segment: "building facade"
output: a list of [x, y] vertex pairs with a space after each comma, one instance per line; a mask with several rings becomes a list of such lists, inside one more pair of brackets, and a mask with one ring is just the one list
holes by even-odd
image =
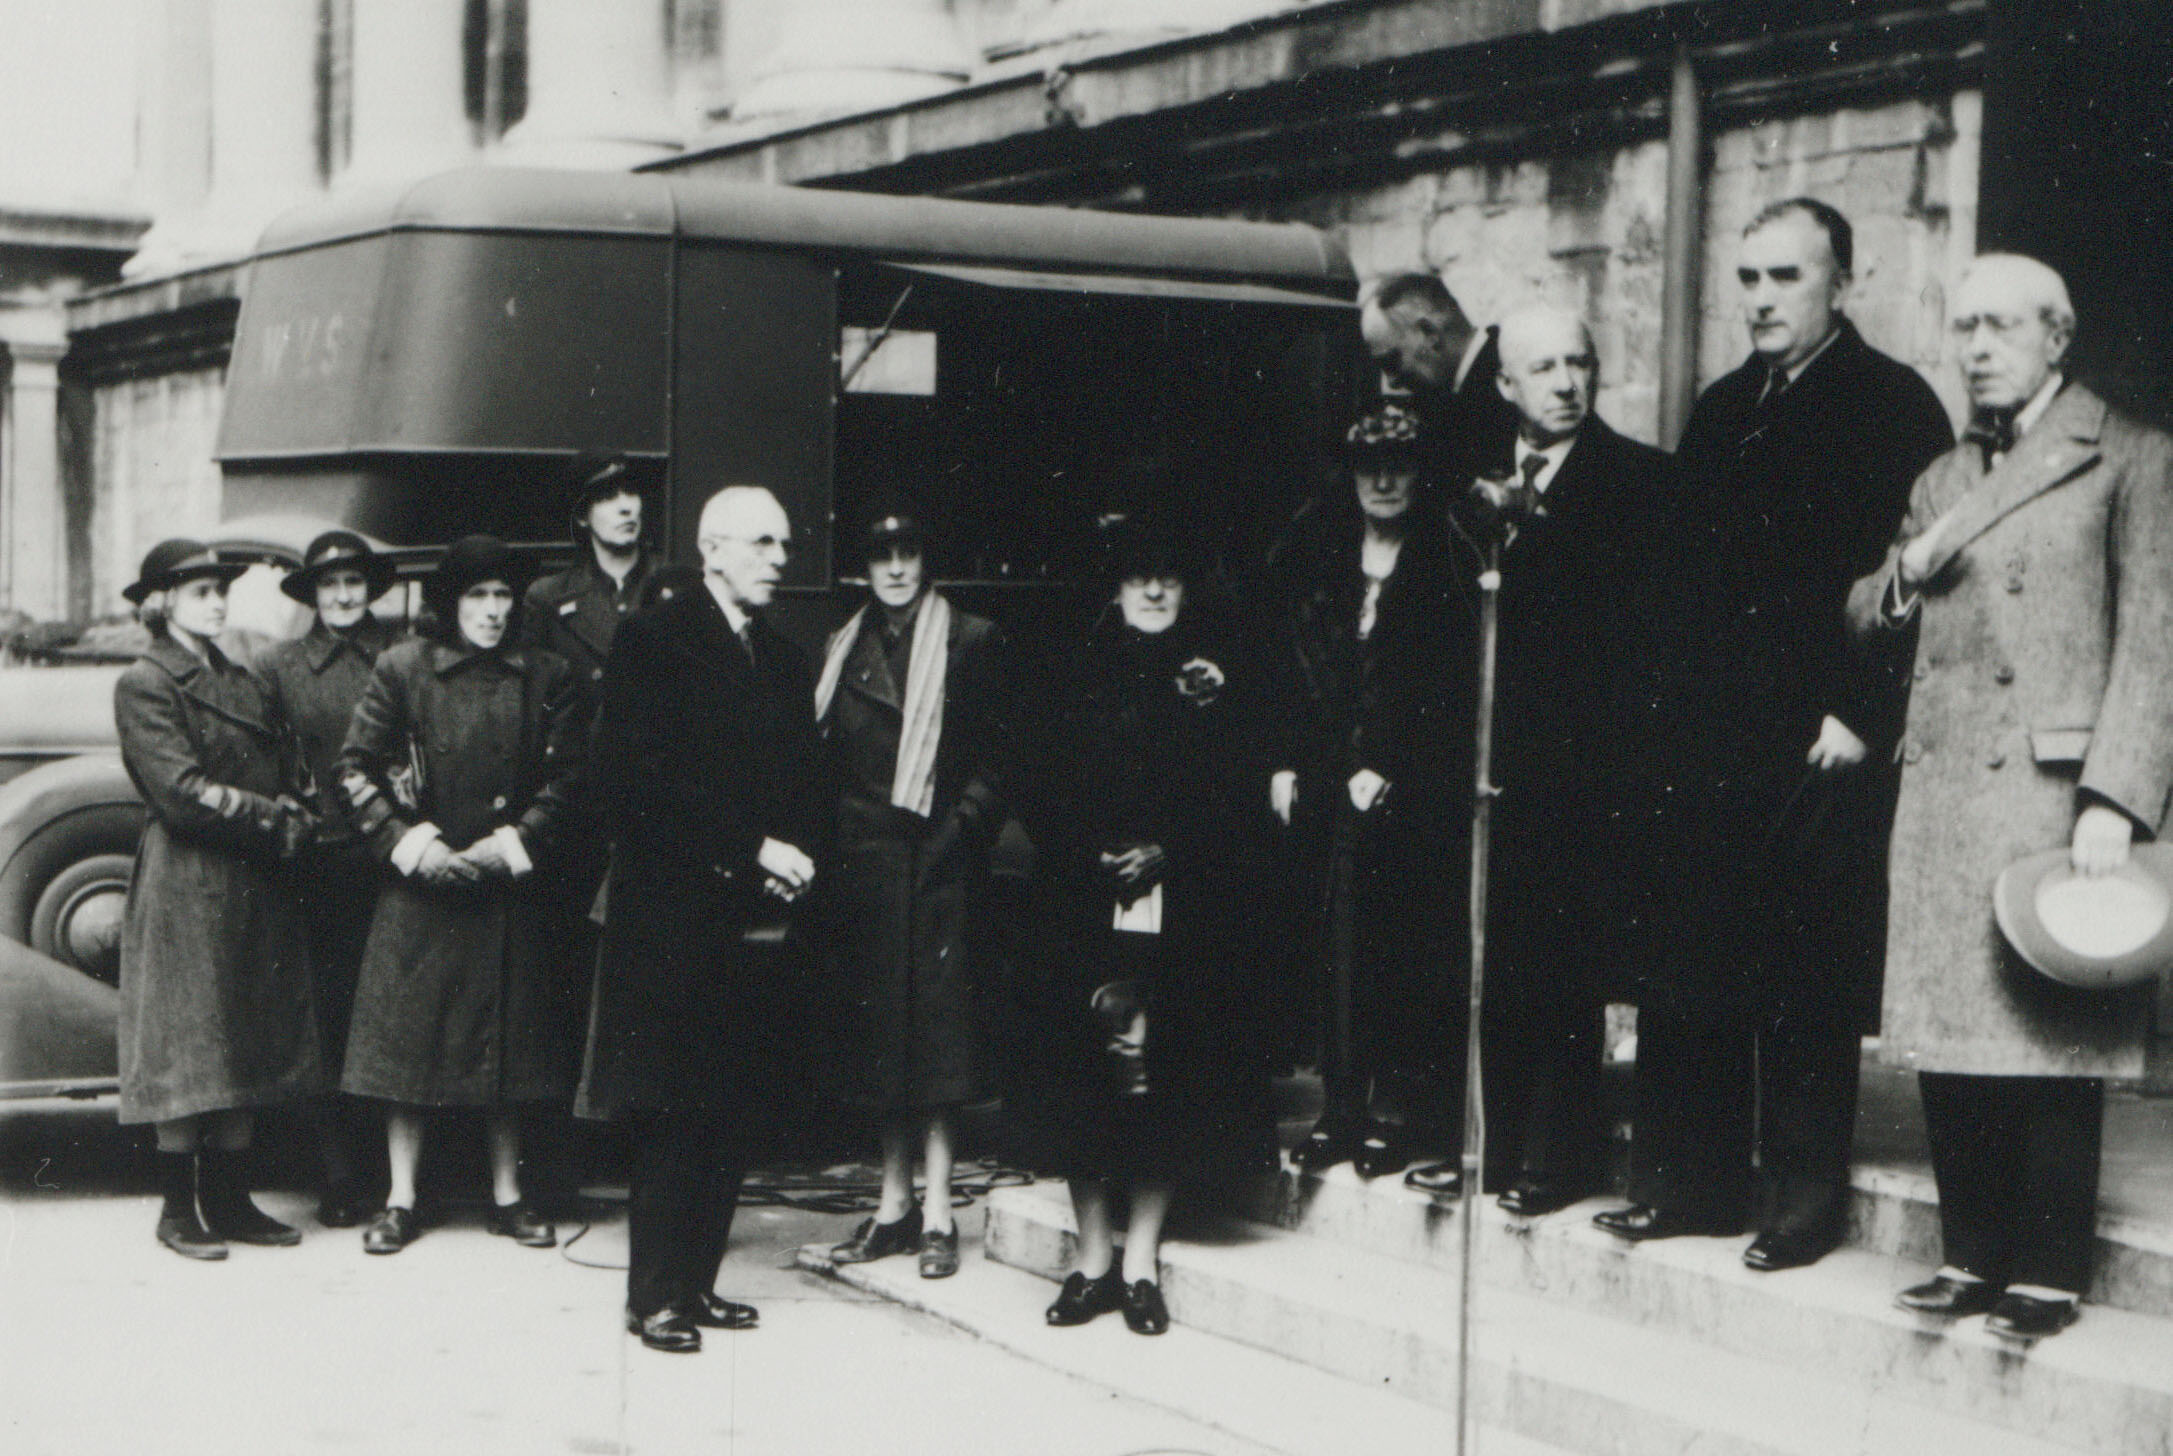
[[[2091, 376], [2154, 414], [2172, 394], [2173, 292], [2136, 265], [2173, 210], [2159, 98], [2170, 43], [2138, 8], [2035, 0], [1324, 0], [623, 0], [104, 0], [79, 12], [117, 37], [105, 62], [135, 116], [52, 156], [51, 172], [106, 179], [106, 200], [65, 216], [96, 240], [23, 311], [34, 241], [0, 232], [10, 415], [0, 426], [0, 604], [41, 618], [106, 616], [150, 539], [217, 520], [221, 493], [211, 447], [244, 256], [265, 220], [294, 200], [474, 162], [644, 168], [800, 185], [1314, 223], [1338, 236], [1365, 277], [1418, 267], [1437, 272], [1481, 320], [1535, 297], [1577, 308], [1600, 340], [1603, 413], [1627, 433], [1668, 444], [1695, 388], [1741, 359], [1731, 243], [1763, 202], [1807, 192], [1839, 205], [1859, 229], [1853, 314], [1874, 344], [1916, 365], [1959, 407], [1944, 349], [1945, 283], [1981, 245], [2023, 246], [2064, 268], [2076, 288]], [[18, 183], [0, 170], [0, 224]], [[7, 23], [51, 8], [10, 0]]]

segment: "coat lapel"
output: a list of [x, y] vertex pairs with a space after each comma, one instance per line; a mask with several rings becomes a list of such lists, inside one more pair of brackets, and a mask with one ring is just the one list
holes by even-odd
[[895, 679], [882, 643], [882, 628], [872, 615], [866, 619], [851, 649], [845, 666], [844, 681], [854, 691], [897, 712], [903, 712], [903, 687]]
[[[2099, 460], [2106, 405], [2081, 385], [2068, 384], [2039, 421], [1994, 468], [1954, 508], [1931, 568], [1934, 575], [2000, 520], [2033, 499], [2077, 476]], [[1957, 449], [1975, 449], [1966, 441]]]

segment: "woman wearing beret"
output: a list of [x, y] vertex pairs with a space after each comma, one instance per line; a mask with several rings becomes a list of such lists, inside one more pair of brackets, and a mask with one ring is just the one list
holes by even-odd
[[[878, 1208], [832, 1256], [843, 1264], [918, 1249], [921, 1277], [945, 1278], [958, 1268], [958, 1240], [951, 1210], [953, 1111], [975, 1091], [975, 981], [968, 921], [984, 882], [990, 842], [1002, 821], [997, 770], [1000, 638], [991, 622], [954, 609], [925, 577], [924, 533], [915, 513], [901, 505], [877, 509], [863, 537], [872, 597], [829, 641], [816, 694], [816, 712], [831, 749], [839, 786], [835, 867], [826, 899], [836, 1036], [828, 1060], [833, 1091], [879, 1117], [884, 1176]], [[925, 1148], [926, 1190], [919, 1207], [913, 1202], [912, 1155], [916, 1139]]]
[[[1178, 540], [1153, 526], [1126, 526], [1112, 547], [1112, 607], [1064, 664], [1030, 796], [1027, 824], [1036, 848], [1041, 948], [1037, 993], [1045, 1020], [1020, 1090], [1021, 1116], [1044, 1161], [1069, 1179], [1079, 1232], [1079, 1259], [1046, 1319], [1069, 1326], [1119, 1308], [1132, 1331], [1157, 1335], [1169, 1324], [1158, 1281], [1160, 1229], [1177, 1186], [1217, 1186], [1274, 1167], [1274, 1132], [1256, 980], [1267, 960], [1260, 913], [1272, 832], [1261, 681], [1232, 633], [1211, 618], [1198, 569]], [[1112, 1195], [1129, 1194], [1130, 1218], [1121, 1263], [1112, 1252]]]
[[428, 584], [436, 635], [399, 643], [382, 654], [350, 724], [340, 761], [341, 782], [360, 833], [389, 868], [364, 950], [341, 1086], [347, 1093], [387, 1101], [390, 1188], [385, 1207], [364, 1234], [369, 1253], [394, 1253], [416, 1238], [415, 1174], [430, 1108], [477, 1108], [486, 1113], [494, 1203], [488, 1229], [534, 1248], [554, 1245], [556, 1231], [522, 1197], [519, 1172], [521, 1106], [569, 1096], [574, 1060], [566, 998], [572, 982], [554, 960], [547, 900], [532, 875], [538, 859], [549, 855], [580, 788], [586, 721], [572, 669], [553, 653], [515, 646], [513, 617], [526, 571], [508, 546], [485, 535], [454, 542]]
[[[280, 583], [285, 595], [315, 609], [308, 632], [263, 654], [258, 666], [297, 738], [316, 793], [310, 805], [319, 817], [318, 832], [303, 852], [298, 885], [308, 931], [320, 1044], [326, 1064], [337, 1069], [344, 1055], [361, 957], [376, 902], [380, 868], [355, 829], [338, 785], [337, 762], [350, 720], [393, 631], [369, 609], [393, 584], [392, 565], [354, 532], [333, 529], [315, 538], [304, 553], [303, 564]], [[372, 1160], [365, 1152], [367, 1133], [351, 1099], [330, 1098], [319, 1128], [323, 1182], [318, 1201], [318, 1221], [333, 1229], [359, 1225], [371, 1206], [362, 1171]]]
[[219, 650], [229, 583], [244, 569], [198, 542], [172, 539], [152, 548], [126, 594], [152, 629], [151, 645], [116, 683], [115, 710], [122, 758], [149, 811], [127, 902], [121, 948], [120, 1121], [155, 1124], [163, 1199], [158, 1241], [188, 1258], [223, 1259], [229, 1242], [294, 1245], [300, 1232], [263, 1214], [249, 1198], [240, 1164], [253, 1132], [253, 1109], [308, 1097], [322, 1087], [307, 946], [292, 873], [293, 856], [314, 827], [290, 733], [263, 681]]

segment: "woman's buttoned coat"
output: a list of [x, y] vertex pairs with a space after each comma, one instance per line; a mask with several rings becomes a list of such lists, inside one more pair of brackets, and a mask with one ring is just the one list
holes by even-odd
[[[415, 1105], [493, 1105], [568, 1097], [577, 1067], [575, 979], [559, 961], [540, 875], [439, 887], [388, 870], [364, 953], [341, 1087], [346, 1092]], [[340, 770], [363, 832], [384, 860], [409, 831], [427, 822], [456, 853], [506, 825], [516, 829], [532, 864], [545, 865], [582, 786], [587, 718], [572, 671], [561, 658], [534, 648], [482, 651], [416, 638], [383, 653], [349, 727]], [[419, 770], [408, 807], [394, 787], [411, 764]]]
[[890, 805], [890, 790], [903, 728], [904, 670], [912, 649], [909, 635], [894, 656], [885, 652], [880, 607], [873, 607], [848, 654], [824, 728], [839, 794], [834, 860], [823, 892], [829, 1014], [821, 1019], [826, 1031], [825, 1082], [841, 1100], [865, 1105], [929, 1107], [964, 1102], [976, 1091], [976, 985], [970, 920], [987, 873], [989, 845], [1000, 825], [998, 636], [992, 623], [964, 612], [950, 614], [942, 726], [936, 753], [932, 814], [926, 818]]
[[149, 811], [126, 906], [121, 951], [119, 1043], [122, 1123], [158, 1122], [219, 1110], [272, 1105], [321, 1091], [323, 1077], [313, 1013], [309, 960], [290, 860], [282, 860], [281, 841], [293, 842], [277, 800], [301, 788], [288, 730], [263, 680], [211, 647], [205, 659], [161, 635], [116, 683], [115, 712], [123, 763]]
[[304, 636], [278, 645], [260, 657], [258, 667], [295, 735], [315, 793], [311, 806], [319, 815], [318, 832], [303, 852], [298, 882], [309, 936], [322, 1048], [335, 1075], [344, 1053], [359, 968], [384, 870], [360, 835], [339, 784], [337, 764], [353, 714], [371, 678], [377, 659], [394, 639], [389, 627], [368, 615], [350, 631], [332, 631], [318, 617]]
[[[2069, 384], [2009, 454], [1989, 471], [1972, 440], [1937, 460], [1915, 484], [1903, 543], [1958, 506], [1958, 527], [1943, 538], [1953, 555], [1922, 589], [1891, 858], [1892, 897], [1882, 1029], [1884, 1056], [1916, 1070], [1978, 1074], [2133, 1078], [2145, 1072], [2153, 992], [2085, 993], [2061, 987], [2025, 966], [2006, 945], [1994, 921], [1992, 887], [1997, 874], [2020, 857], [2068, 844], [2079, 808], [2096, 800], [2114, 805], [2150, 833], [2162, 829], [2173, 775], [2173, 439], [2116, 415], [2085, 388]], [[1900, 543], [1880, 572], [1858, 583], [1851, 604], [1855, 625], [1875, 641], [1899, 635], [1883, 608]]]

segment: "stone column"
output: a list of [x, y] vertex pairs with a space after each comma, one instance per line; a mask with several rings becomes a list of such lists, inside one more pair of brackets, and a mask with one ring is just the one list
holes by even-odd
[[342, 182], [372, 182], [413, 179], [475, 159], [477, 145], [464, 101], [463, 0], [357, 0], [353, 7], [352, 88], [352, 156]]
[[130, 276], [153, 275], [246, 256], [273, 215], [313, 195], [320, 185], [316, 149], [318, 15], [315, 7], [286, 0], [167, 0], [163, 33], [152, 60], [147, 151], [156, 174], [151, 180], [156, 222], [125, 269]]
[[[878, 109], [938, 94], [966, 82], [975, 64], [942, 0], [796, 0], [777, 21], [777, 44], [755, 69], [753, 83], [732, 105], [733, 119]], [[727, 19], [726, 46], [734, 45], [733, 24], [740, 12], [736, 6]]]
[[663, 0], [529, 0], [527, 15], [527, 108], [523, 119], [510, 130], [492, 160], [518, 164], [620, 170], [676, 153], [682, 147], [681, 128], [673, 113], [672, 39]]
[[0, 315], [0, 339], [9, 355], [4, 410], [0, 410], [0, 604], [44, 621], [64, 618], [68, 608], [68, 548], [58, 441], [59, 361], [67, 349], [61, 310], [56, 307], [12, 310]]

